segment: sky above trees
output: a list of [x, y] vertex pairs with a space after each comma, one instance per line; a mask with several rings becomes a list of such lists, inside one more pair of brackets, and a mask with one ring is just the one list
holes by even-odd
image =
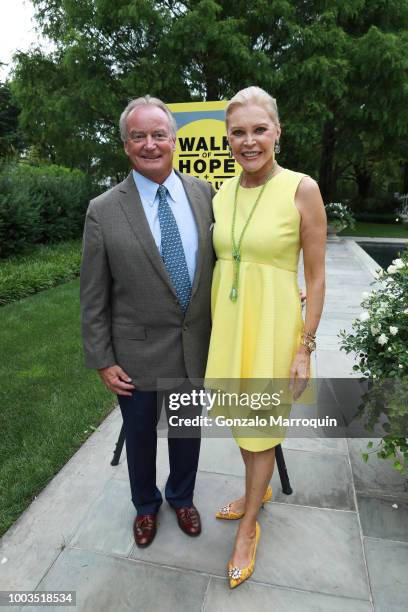
[[1, 7], [0, 34], [0, 62], [6, 65], [0, 67], [0, 80], [3, 81], [9, 74], [11, 69], [13, 53], [17, 51], [27, 51], [31, 44], [43, 40], [35, 30], [34, 12], [34, 8], [30, 0], [1, 0]]

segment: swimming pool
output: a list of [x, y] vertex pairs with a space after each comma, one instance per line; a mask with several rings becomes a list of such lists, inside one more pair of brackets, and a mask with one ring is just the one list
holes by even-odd
[[371, 242], [358, 241], [358, 244], [385, 270], [392, 262], [392, 261], [398, 257], [407, 245], [403, 243], [393, 243]]

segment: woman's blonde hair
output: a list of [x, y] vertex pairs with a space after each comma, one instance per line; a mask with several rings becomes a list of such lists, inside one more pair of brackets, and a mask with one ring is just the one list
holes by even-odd
[[257, 104], [265, 109], [275, 124], [279, 126], [279, 117], [276, 99], [274, 98], [261, 88], [256, 86], [250, 86], [239, 91], [229, 102], [226, 108], [226, 123], [228, 127], [228, 120], [231, 113], [235, 108], [251, 104]]

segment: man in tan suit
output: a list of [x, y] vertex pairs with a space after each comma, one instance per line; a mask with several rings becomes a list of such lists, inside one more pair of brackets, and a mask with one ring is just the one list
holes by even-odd
[[[204, 377], [210, 331], [210, 292], [214, 257], [212, 247], [212, 188], [207, 182], [173, 171], [173, 156], [175, 148], [176, 124], [170, 110], [160, 100], [146, 96], [131, 101], [121, 115], [120, 128], [125, 150], [133, 169], [124, 181], [91, 201], [86, 217], [81, 275], [81, 309], [83, 340], [86, 366], [97, 369], [103, 382], [118, 398], [124, 421], [128, 466], [132, 497], [137, 513], [134, 524], [134, 535], [138, 546], [148, 546], [156, 534], [157, 514], [162, 502], [162, 495], [156, 485], [157, 407], [157, 379], [191, 379]], [[168, 437], [170, 472], [165, 489], [165, 497], [176, 513], [180, 528], [190, 536], [200, 535], [201, 527], [200, 517], [193, 503], [193, 495], [201, 439]]]

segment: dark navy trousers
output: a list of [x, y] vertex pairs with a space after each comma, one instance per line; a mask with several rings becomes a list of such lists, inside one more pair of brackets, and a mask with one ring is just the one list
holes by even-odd
[[[125, 435], [128, 468], [132, 499], [134, 506], [139, 514], [153, 514], [157, 513], [163, 501], [161, 493], [156, 484], [157, 426], [160, 414], [157, 408], [157, 392], [134, 391], [131, 396], [118, 396], [119, 403], [123, 418]], [[195, 430], [195, 437], [173, 437], [169, 428], [168, 445], [170, 472], [165, 489], [165, 498], [172, 507], [176, 508], [192, 505], [200, 448], [201, 439]]]

